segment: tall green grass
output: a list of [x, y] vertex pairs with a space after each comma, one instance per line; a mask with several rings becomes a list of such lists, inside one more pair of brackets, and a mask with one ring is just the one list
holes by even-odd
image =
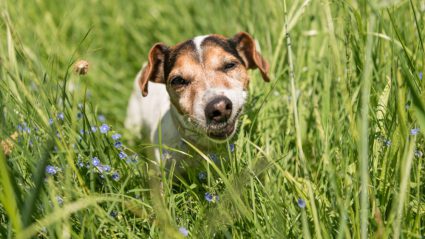
[[[425, 84], [421, 74], [425, 68], [424, 34], [425, 6], [424, 1], [271, 1], [203, 1], [187, 0], [165, 1], [7, 1], [0, 1], [0, 138], [3, 143], [0, 149], [0, 238], [159, 238], [180, 238], [185, 236], [178, 230], [184, 227], [192, 238], [420, 238], [425, 234], [424, 136], [425, 124]], [[201, 169], [189, 170], [189, 178], [180, 182], [165, 173], [162, 177], [162, 195], [151, 193], [148, 163], [144, 150], [153, 146], [141, 144], [123, 128], [127, 104], [135, 75], [145, 61], [150, 48], [156, 41], [171, 45], [197, 35], [215, 33], [231, 36], [240, 31], [248, 31], [259, 41], [263, 56], [270, 61], [272, 80], [270, 84], [263, 83], [258, 72], [252, 72], [249, 98], [234, 145], [230, 142], [217, 152], [203, 152], [193, 147], [187, 154], [203, 162]], [[77, 75], [72, 66], [80, 58], [89, 61], [88, 75]], [[94, 157], [111, 168], [97, 166]], [[205, 199], [206, 193], [214, 198], [210, 203]], [[123, 135], [119, 140], [111, 137], [116, 133]], [[221, 166], [214, 164], [213, 160], [222, 160]], [[164, 155], [171, 150], [163, 146]], [[117, 141], [124, 145], [117, 148]]]

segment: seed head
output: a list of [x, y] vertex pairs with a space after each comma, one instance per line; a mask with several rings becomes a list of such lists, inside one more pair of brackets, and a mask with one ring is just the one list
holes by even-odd
[[89, 63], [86, 61], [84, 60], [80, 60], [75, 63], [74, 68], [75, 72], [80, 75], [86, 75], [88, 73]]

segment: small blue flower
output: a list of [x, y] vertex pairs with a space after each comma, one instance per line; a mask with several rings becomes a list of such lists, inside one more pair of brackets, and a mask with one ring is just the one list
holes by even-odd
[[83, 114], [80, 112], [77, 113], [77, 118], [80, 119], [83, 117]]
[[214, 198], [212, 194], [208, 192], [206, 192], [204, 198], [205, 196], [205, 200], [209, 201], [207, 202], [212, 202]]
[[127, 154], [125, 152], [121, 151], [119, 154], [119, 158], [122, 159], [123, 159], [127, 158]]
[[25, 132], [29, 134], [30, 132], [31, 134], [31, 129], [30, 128], [26, 126], [23, 130]]
[[119, 181], [120, 177], [119, 173], [118, 172], [114, 172], [111, 176], [114, 181]]
[[93, 133], [97, 132], [97, 127], [95, 126], [91, 126], [91, 130]]
[[102, 168], [102, 170], [106, 172], [110, 172], [111, 171], [111, 167], [108, 165], [103, 165]]
[[48, 122], [50, 126], [51, 125], [52, 125], [54, 121], [52, 118], [49, 118]]
[[414, 153], [416, 157], [420, 158], [421, 156], [422, 158], [423, 154], [420, 150], [415, 150], [415, 153]]
[[106, 124], [102, 124], [99, 128], [101, 133], [104, 134], [105, 134], [109, 131], [110, 127]]
[[212, 160], [215, 162], [218, 162], [218, 156], [216, 154], [212, 153], [210, 154], [209, 155], [209, 156], [211, 159]]
[[418, 75], [419, 79], [422, 80], [423, 76], [423, 72], [419, 72]]
[[200, 173], [199, 171], [198, 178], [200, 181], [205, 181], [207, 178], [207, 173], [205, 171], [201, 171]]
[[179, 231], [184, 237], [187, 237], [189, 233], [189, 232], [185, 227], [181, 227], [180, 226]]
[[391, 140], [387, 139], [388, 140], [384, 140], [384, 144], [386, 147], [390, 147], [392, 143]]
[[23, 129], [23, 126], [20, 124], [19, 123], [17, 127], [18, 131], [21, 131], [22, 133]]
[[84, 163], [79, 159], [77, 162], [77, 166], [80, 168], [84, 167]]
[[122, 147], [122, 143], [119, 141], [118, 141], [114, 143], [114, 147], [117, 148], [121, 148]]
[[57, 172], [56, 168], [54, 166], [48, 165], [47, 167], [46, 165], [45, 171], [46, 173], [51, 175], [55, 175]]
[[98, 116], [98, 120], [101, 122], [105, 122], [106, 120], [105, 116], [103, 114], [99, 114]]
[[57, 118], [61, 120], [64, 120], [64, 113], [61, 112], [57, 114]]
[[301, 208], [305, 208], [306, 207], [306, 203], [303, 199], [299, 198], [297, 201], [298, 206]]
[[414, 128], [410, 130], [410, 134], [413, 135], [417, 135], [419, 133], [420, 129], [418, 128]]
[[121, 138], [121, 134], [117, 133], [116, 133], [111, 136], [113, 140], [117, 140]]
[[118, 212], [114, 210], [110, 212], [110, 216], [114, 218], [116, 218], [118, 216]]
[[56, 199], [60, 207], [61, 206], [62, 206], [64, 201], [62, 197], [58, 196], [56, 196]]
[[93, 157], [92, 160], [93, 167], [94, 166], [99, 166], [100, 165], [100, 161], [97, 157]]
[[234, 145], [233, 143], [229, 145], [230, 152], [234, 152], [235, 148], [235, 143]]

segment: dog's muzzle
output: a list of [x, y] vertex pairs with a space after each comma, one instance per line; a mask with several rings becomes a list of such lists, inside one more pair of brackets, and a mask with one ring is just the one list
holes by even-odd
[[224, 96], [220, 96], [215, 98], [208, 103], [205, 108], [205, 116], [207, 123], [207, 132], [208, 136], [215, 139], [222, 140], [232, 135], [235, 129], [235, 120], [230, 121], [233, 109], [233, 105], [230, 99]]

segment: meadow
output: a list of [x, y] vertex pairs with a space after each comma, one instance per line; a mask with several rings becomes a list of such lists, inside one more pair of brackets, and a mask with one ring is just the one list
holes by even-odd
[[[424, 145], [425, 115], [425, 52], [424, 47], [425, 1], [421, 0], [340, 0], [232, 0], [177, 0], [109, 1], [1, 0], [0, 8], [0, 238], [320, 238], [425, 238], [425, 179]], [[271, 83], [265, 84], [258, 71], [251, 71], [249, 99], [241, 119], [238, 133], [223, 151], [213, 155], [194, 149], [187, 157], [201, 157], [203, 169], [193, 171], [187, 180], [175, 181], [164, 173], [162, 196], [151, 193], [148, 170], [149, 160], [143, 150], [153, 145], [141, 144], [123, 125], [135, 75], [146, 60], [149, 49], [156, 41], [172, 45], [198, 35], [217, 33], [230, 36], [245, 30], [258, 40], [263, 55], [271, 65]], [[88, 62], [87, 74], [76, 74], [74, 66], [80, 59]], [[222, 160], [220, 168], [212, 162]]]

